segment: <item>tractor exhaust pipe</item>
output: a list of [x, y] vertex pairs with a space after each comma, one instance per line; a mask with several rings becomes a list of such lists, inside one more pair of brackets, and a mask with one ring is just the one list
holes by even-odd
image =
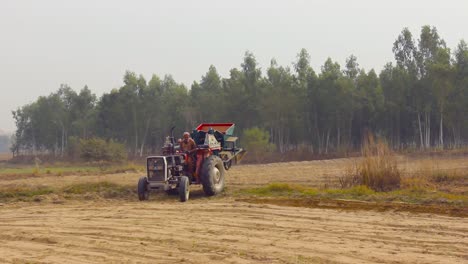
[[173, 132], [175, 128], [175, 126], [173, 126], [170, 131], [171, 138], [170, 139], [172, 144], [174, 145], [175, 144], [175, 140]]
[[[173, 155], [175, 154], [175, 140], [173, 130], [174, 132], [175, 127], [174, 125], [171, 129], [170, 134], [171, 135], [170, 140], [172, 144], [171, 153]], [[175, 167], [175, 160], [174, 156], [172, 156], [171, 159], [172, 167]]]

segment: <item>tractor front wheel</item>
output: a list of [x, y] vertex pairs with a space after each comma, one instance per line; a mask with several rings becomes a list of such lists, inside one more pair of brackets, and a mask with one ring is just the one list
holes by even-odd
[[141, 177], [138, 182], [137, 193], [138, 191], [138, 197], [140, 201], [147, 200], [148, 200], [149, 197], [148, 182], [146, 177]]
[[186, 202], [189, 198], [189, 191], [190, 193], [189, 186], [189, 178], [186, 176], [181, 176], [179, 180], [179, 197], [181, 202]]
[[218, 156], [212, 155], [205, 160], [202, 167], [201, 174], [201, 180], [203, 187], [204, 193], [208, 196], [212, 196], [219, 193], [223, 191], [225, 183], [225, 168], [222, 160]]

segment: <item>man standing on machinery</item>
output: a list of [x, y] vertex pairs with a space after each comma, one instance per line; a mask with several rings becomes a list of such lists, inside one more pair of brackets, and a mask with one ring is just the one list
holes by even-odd
[[190, 137], [190, 133], [188, 132], [184, 132], [183, 136], [183, 140], [180, 143], [180, 150], [185, 153], [187, 154], [187, 168], [190, 174], [194, 173], [193, 168], [193, 163], [194, 163], [192, 150], [196, 149], [196, 144], [194, 140]]

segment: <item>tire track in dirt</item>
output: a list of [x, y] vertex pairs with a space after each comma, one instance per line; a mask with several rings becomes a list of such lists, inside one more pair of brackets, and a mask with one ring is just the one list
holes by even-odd
[[225, 198], [221, 199], [196, 199], [184, 204], [173, 201], [160, 201], [153, 199], [146, 203], [128, 202], [68, 202], [62, 205], [50, 204], [13, 204], [0, 206], [0, 261], [7, 263], [35, 262], [58, 263], [202, 263], [376, 263], [466, 263], [468, 259], [468, 220], [462, 218], [425, 214], [413, 214], [404, 212], [342, 211], [323, 209], [303, 208], [244, 203]]

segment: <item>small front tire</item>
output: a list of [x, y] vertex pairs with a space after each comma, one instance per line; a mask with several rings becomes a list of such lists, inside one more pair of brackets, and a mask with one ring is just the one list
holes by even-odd
[[138, 182], [137, 193], [138, 191], [138, 197], [140, 201], [148, 200], [149, 198], [148, 182], [146, 177], [141, 177]]
[[189, 182], [189, 178], [186, 176], [181, 176], [179, 180], [179, 197], [181, 202], [186, 202], [189, 198], [190, 191]]

